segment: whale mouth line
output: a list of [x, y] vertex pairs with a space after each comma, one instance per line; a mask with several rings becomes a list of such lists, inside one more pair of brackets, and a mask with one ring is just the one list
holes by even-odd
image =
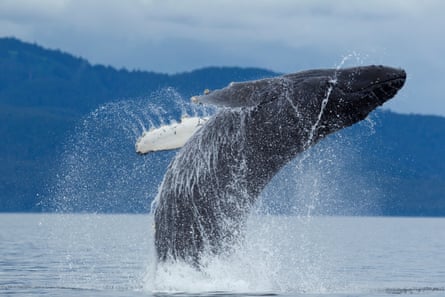
[[394, 78], [389, 79], [382, 81], [377, 82], [367, 87], [362, 89], [362, 90], [366, 91], [367, 89], [371, 89], [375, 87], [379, 87], [383, 85], [389, 85], [389, 86], [398, 88], [402, 87], [406, 79], [406, 76], [401, 75], [401, 76]]
[[380, 81], [376, 81], [371, 83], [365, 87], [354, 89], [350, 86], [342, 87], [338, 87], [344, 92], [349, 94], [358, 93], [369, 91], [371, 91], [371, 92], [377, 88], [388, 87], [393, 88], [397, 90], [403, 87], [404, 84], [406, 80], [406, 74], [404, 73], [391, 78]]

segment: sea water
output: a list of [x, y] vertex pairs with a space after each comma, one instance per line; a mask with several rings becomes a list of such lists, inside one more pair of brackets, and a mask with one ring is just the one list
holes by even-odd
[[445, 218], [335, 217], [316, 217], [253, 215], [249, 220], [245, 240], [232, 258], [210, 259], [201, 272], [182, 264], [155, 265], [152, 219], [150, 215], [49, 214], [0, 214], [0, 296], [164, 296], [168, 295], [207, 296], [223, 295], [246, 296], [280, 295], [285, 296], [391, 296], [395, 294], [403, 296], [445, 296]]

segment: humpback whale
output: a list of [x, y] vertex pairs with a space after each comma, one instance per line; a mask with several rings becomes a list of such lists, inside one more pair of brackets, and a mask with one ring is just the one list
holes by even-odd
[[372, 65], [352, 68], [311, 70], [248, 82], [232, 83], [223, 89], [207, 92], [201, 96], [192, 97], [193, 102], [216, 105], [222, 107], [198, 130], [189, 139], [171, 162], [167, 170], [155, 201], [154, 217], [155, 221], [155, 245], [158, 261], [184, 261], [198, 268], [202, 266], [205, 254], [223, 256], [232, 252], [234, 245], [242, 236], [248, 214], [262, 190], [280, 169], [300, 153], [330, 134], [364, 119], [373, 110], [397, 94], [405, 83], [406, 75], [405, 70], [388, 67]]

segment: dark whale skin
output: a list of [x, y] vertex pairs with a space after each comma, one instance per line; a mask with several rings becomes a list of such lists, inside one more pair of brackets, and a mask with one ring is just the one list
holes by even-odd
[[204, 255], [219, 255], [230, 254], [235, 242], [243, 236], [244, 223], [259, 194], [278, 171], [298, 154], [311, 146], [327, 135], [361, 121], [373, 110], [396, 95], [406, 81], [406, 74], [403, 70], [389, 67], [373, 65], [353, 68], [310, 70], [261, 80], [231, 84], [226, 88], [192, 98], [197, 102], [218, 105], [223, 107], [199, 130], [190, 139], [170, 163], [156, 199], [155, 214], [155, 244], [158, 261], [170, 261], [181, 260], [199, 268]]

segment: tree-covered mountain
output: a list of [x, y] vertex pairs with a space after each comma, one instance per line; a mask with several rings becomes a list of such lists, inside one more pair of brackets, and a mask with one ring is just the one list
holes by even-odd
[[55, 159], [60, 152], [61, 144], [77, 123], [84, 115], [107, 102], [142, 96], [148, 96], [153, 92], [166, 87], [173, 87], [180, 93], [187, 97], [193, 94], [201, 93], [205, 88], [217, 88], [222, 87], [235, 80], [245, 80], [274, 75], [271, 71], [256, 69], [226, 68], [208, 68], [175, 75], [158, 74], [150, 72], [121, 70], [99, 65], [92, 65], [85, 60], [56, 50], [48, 50], [34, 44], [25, 43], [13, 38], [0, 38], [0, 165], [0, 211], [26, 211], [39, 210], [36, 194], [44, 192], [48, 173], [54, 166]]
[[[185, 73], [171, 75], [140, 71], [119, 70], [99, 65], [92, 65], [87, 61], [56, 50], [48, 50], [34, 44], [25, 43], [13, 38], [0, 38], [0, 211], [41, 211], [43, 206], [39, 203], [43, 196], [51, 196], [48, 189], [68, 139], [75, 133], [80, 122], [94, 110], [105, 104], [133, 98], [146, 98], [153, 106], [165, 104], [161, 96], [152, 96], [152, 94], [165, 88], [173, 88], [184, 98], [200, 93], [206, 88], [213, 89], [222, 87], [233, 81], [247, 80], [276, 75], [270, 71], [251, 68], [207, 68]], [[380, 111], [373, 114], [373, 128], [365, 123], [343, 131], [337, 137], [351, 139], [349, 143], [359, 155], [360, 163], [355, 172], [379, 185], [382, 198], [380, 215], [445, 215], [445, 118], [432, 116], [404, 115]], [[142, 212], [148, 209], [140, 206], [149, 204], [149, 197], [141, 197], [136, 202], [128, 197], [119, 198], [102, 208], [93, 202], [84, 208], [75, 206], [74, 211]], [[78, 185], [87, 189], [91, 199], [97, 196], [92, 185]], [[173, 154], [159, 154], [164, 166]], [[344, 199], [360, 199], [360, 191], [352, 194]], [[125, 162], [133, 162], [131, 158], [136, 158], [132, 150]], [[118, 158], [126, 159], [127, 151], [123, 149]], [[159, 180], [163, 170], [159, 170], [153, 180]], [[101, 135], [100, 130], [94, 137], [99, 143]], [[111, 130], [105, 133], [119, 133], [119, 129]], [[369, 133], [370, 128], [376, 132]]]

